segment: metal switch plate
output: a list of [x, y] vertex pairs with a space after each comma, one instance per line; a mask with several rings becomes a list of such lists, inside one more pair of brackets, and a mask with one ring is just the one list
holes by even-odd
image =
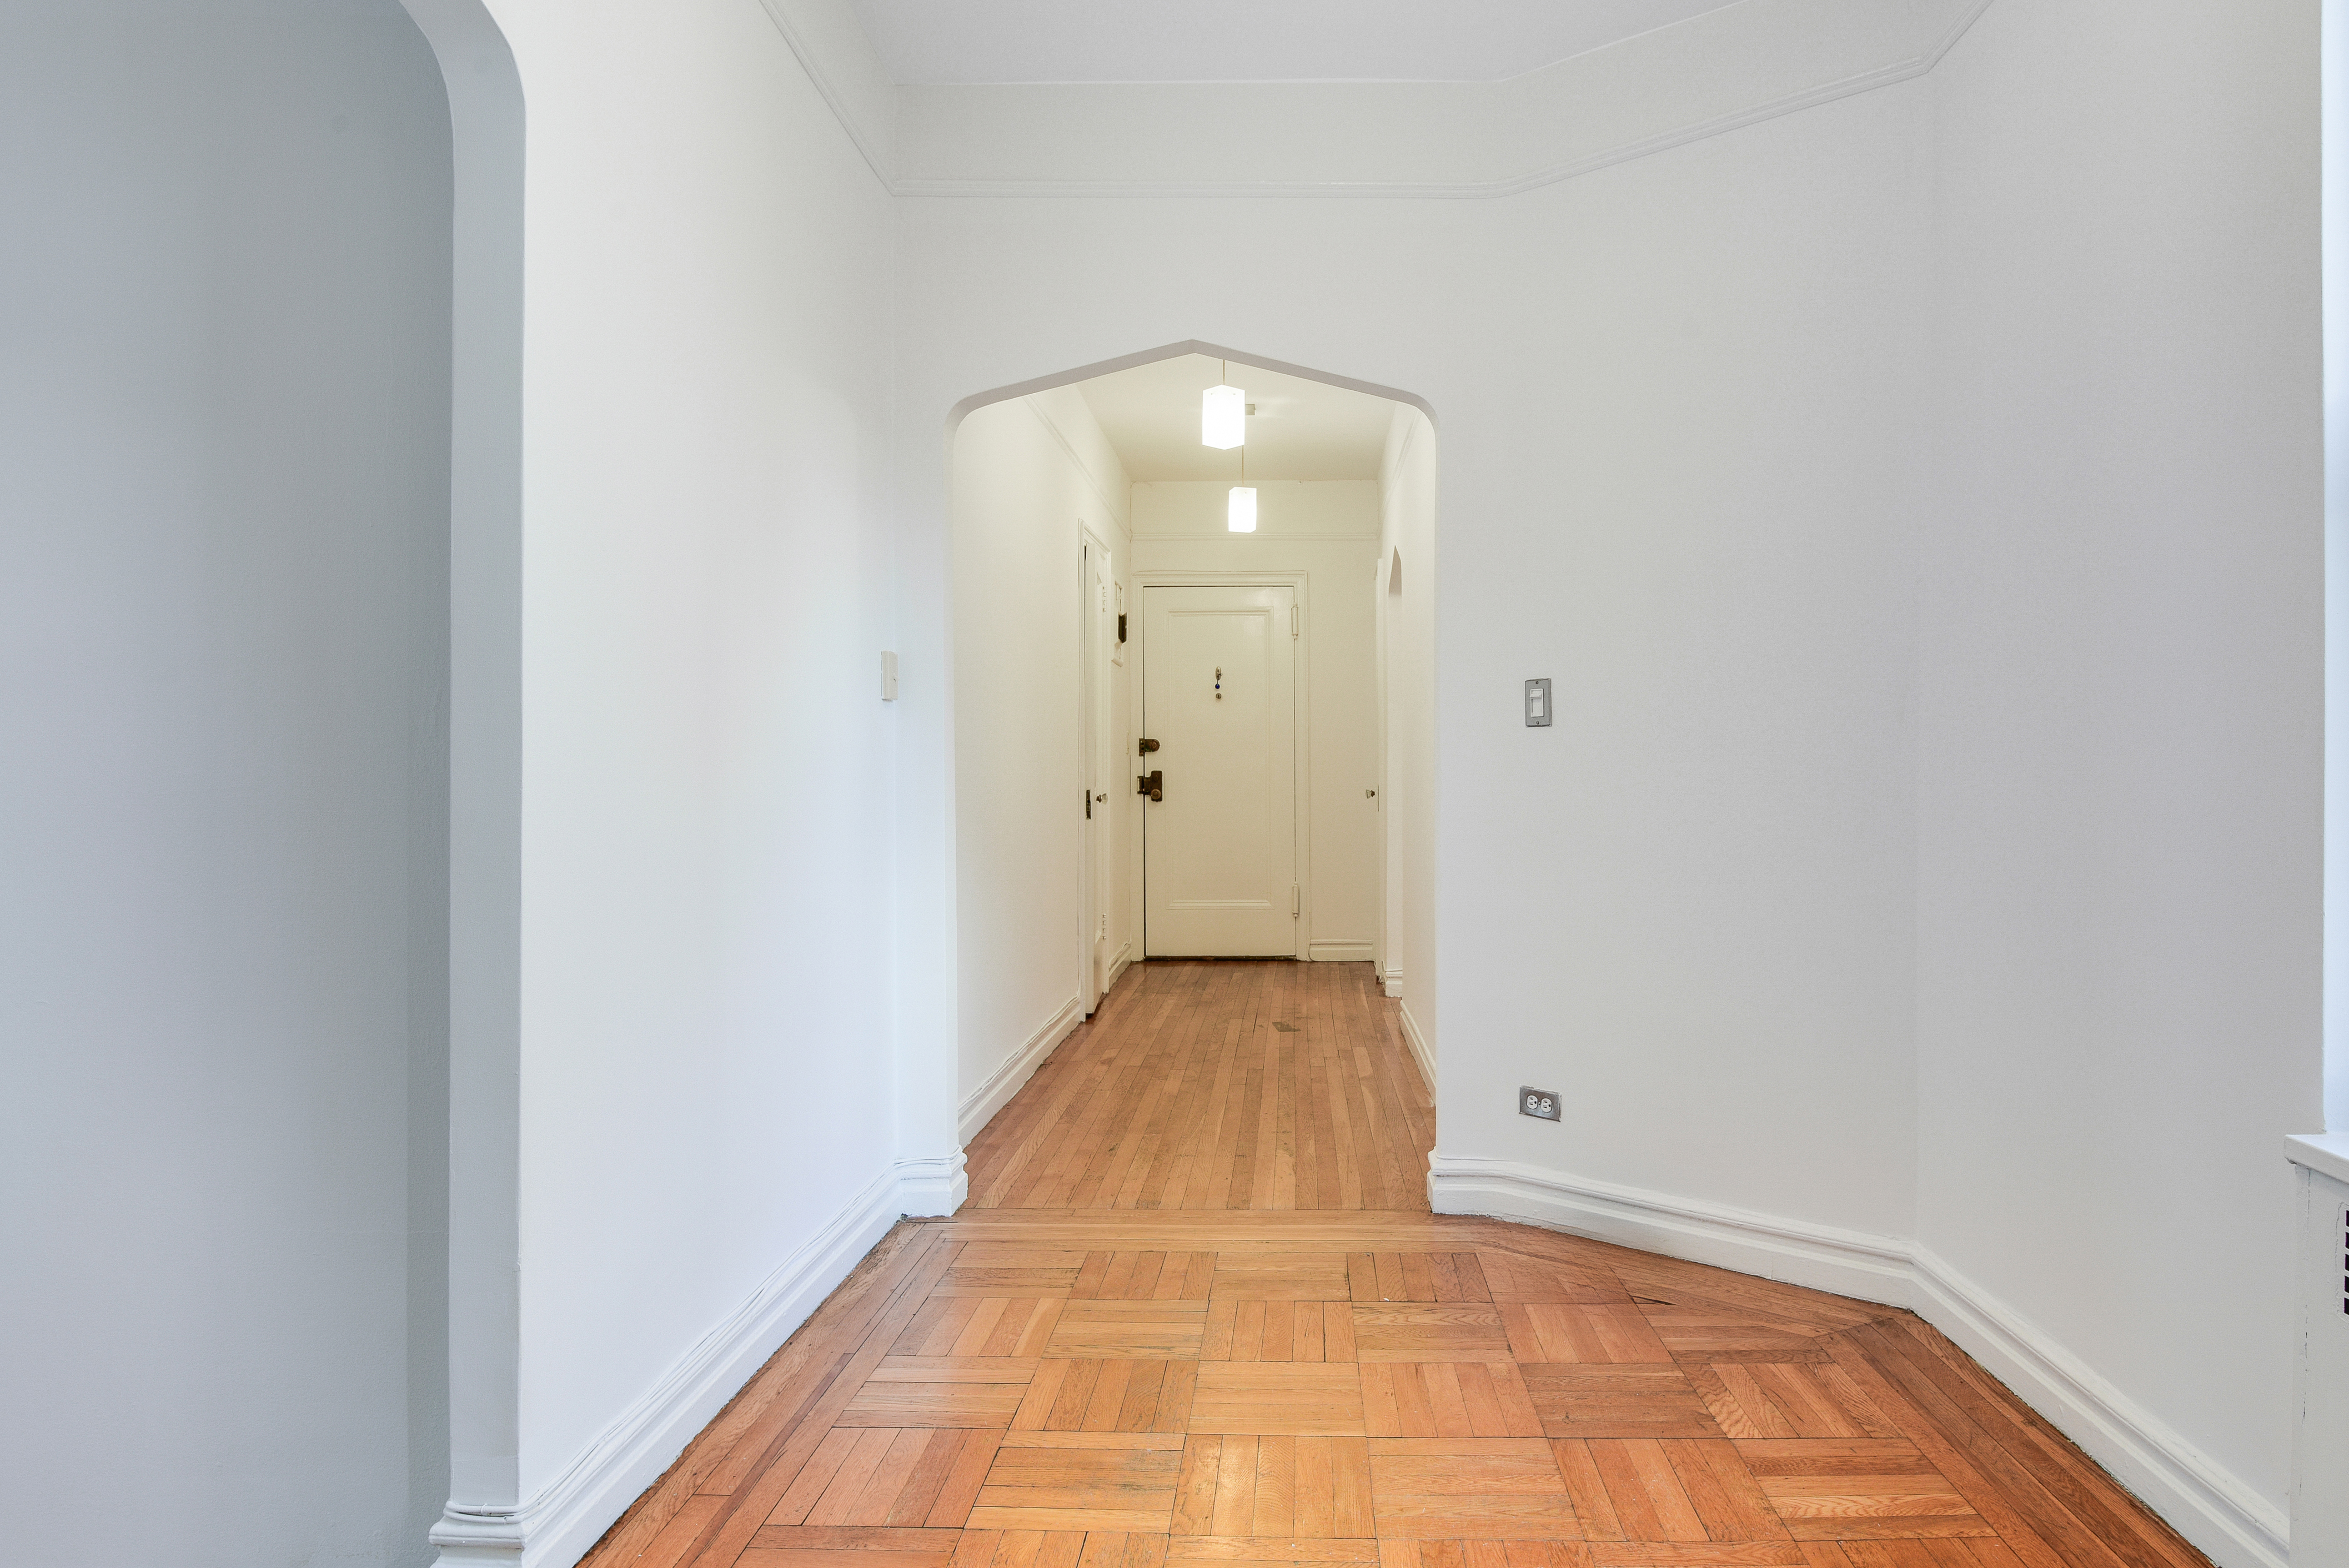
[[1560, 1119], [1560, 1098], [1557, 1092], [1527, 1087], [1520, 1087], [1518, 1109], [1522, 1115], [1556, 1121]]
[[1525, 722], [1527, 727], [1549, 727], [1552, 722], [1551, 680], [1547, 678], [1527, 679], [1525, 683]]

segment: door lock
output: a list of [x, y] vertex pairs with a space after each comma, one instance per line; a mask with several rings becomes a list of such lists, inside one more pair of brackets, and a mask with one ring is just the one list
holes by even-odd
[[1154, 801], [1163, 800], [1163, 770], [1154, 770], [1150, 773], [1137, 778], [1137, 794], [1147, 795]]
[[1154, 738], [1143, 738], [1139, 740], [1138, 755], [1146, 755], [1160, 749], [1161, 743]]

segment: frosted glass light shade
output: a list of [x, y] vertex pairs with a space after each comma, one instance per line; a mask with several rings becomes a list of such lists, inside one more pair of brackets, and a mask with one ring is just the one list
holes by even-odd
[[1227, 531], [1252, 534], [1257, 529], [1257, 490], [1251, 487], [1235, 487], [1228, 492]]
[[1202, 415], [1202, 440], [1205, 447], [1220, 449], [1228, 449], [1243, 446], [1246, 438], [1246, 407], [1244, 391], [1237, 387], [1219, 385], [1203, 392]]

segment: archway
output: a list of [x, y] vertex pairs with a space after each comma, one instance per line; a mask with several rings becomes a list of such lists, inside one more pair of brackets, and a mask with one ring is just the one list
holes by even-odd
[[[1268, 922], [1294, 931], [1277, 950], [1300, 959], [1373, 964], [1387, 995], [1400, 996], [1406, 963], [1433, 982], [1432, 878], [1387, 872], [1399, 851], [1412, 865], [1433, 861], [1432, 759], [1395, 750], [1432, 747], [1432, 573], [1391, 583], [1387, 562], [1400, 550], [1433, 561], [1435, 438], [1425, 401], [1398, 389], [1194, 340], [1081, 366], [963, 398], [947, 419], [950, 759], [955, 935], [954, 1140], [965, 1147], [1135, 960], [1188, 949], [1149, 944], [1142, 799], [1128, 777], [1141, 737], [1143, 590], [1247, 582], [1286, 594], [1307, 634], [1299, 638], [1294, 883]], [[1139, 426], [1140, 390], [1196, 356], [1208, 381], [1323, 389], [1358, 421], [1376, 412], [1339, 469], [1239, 469], [1240, 452], [1199, 453], [1196, 389], [1165, 418], [1192, 423], [1166, 439], [1191, 451], [1182, 459]], [[1221, 480], [1195, 477], [1200, 462], [1269, 484], [1264, 531], [1226, 539]], [[1402, 1026], [1433, 1088], [1431, 1037], [1414, 1020]], [[1126, 642], [1087, 641], [1093, 617], [1123, 617]], [[1391, 640], [1414, 663], [1409, 678], [1390, 683], [1382, 667]], [[1388, 888], [1428, 904], [1407, 922], [1388, 919]], [[1080, 605], [1077, 559], [1111, 561]], [[1391, 698], [1418, 705], [1402, 722], [1390, 721]]]
[[450, 108], [453, 167], [450, 520], [449, 1259], [450, 1488], [432, 1543], [472, 1560], [520, 1562], [527, 1524], [520, 1494], [519, 1313], [515, 1263], [519, 1253], [522, 486], [524, 108], [519, 74], [503, 33], [480, 0], [402, 0], [440, 61]]

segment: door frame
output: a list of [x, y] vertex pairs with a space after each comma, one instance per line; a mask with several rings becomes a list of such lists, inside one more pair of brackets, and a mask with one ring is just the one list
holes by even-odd
[[[1295, 766], [1292, 769], [1294, 857], [1299, 892], [1299, 913], [1295, 923], [1295, 959], [1309, 961], [1314, 913], [1314, 885], [1311, 864], [1311, 794], [1310, 658], [1314, 623], [1309, 593], [1310, 573], [1302, 568], [1138, 570], [1131, 573], [1135, 601], [1133, 620], [1137, 631], [1147, 625], [1141, 611], [1148, 588], [1158, 586], [1266, 587], [1292, 589], [1299, 620], [1293, 666]], [[1131, 662], [1136, 736], [1144, 717], [1141, 712], [1148, 653], [1145, 633], [1132, 643], [1136, 651]], [[1142, 952], [1147, 954], [1147, 845], [1145, 811], [1141, 860], [1143, 928], [1133, 935]]]
[[1099, 531], [1080, 518], [1076, 526], [1081, 576], [1076, 657], [1078, 661], [1078, 773], [1088, 795], [1106, 794], [1107, 802], [1089, 802], [1104, 819], [1080, 816], [1078, 964], [1080, 1012], [1088, 1018], [1094, 1013], [1115, 981], [1118, 965], [1110, 944], [1109, 917], [1115, 902], [1114, 873], [1120, 835], [1116, 831], [1123, 808], [1115, 783], [1122, 770], [1103, 757], [1120, 744], [1113, 732], [1115, 709], [1112, 611], [1097, 611], [1087, 602], [1082, 573], [1088, 559], [1098, 559], [1102, 585], [1114, 597], [1119, 557]]

